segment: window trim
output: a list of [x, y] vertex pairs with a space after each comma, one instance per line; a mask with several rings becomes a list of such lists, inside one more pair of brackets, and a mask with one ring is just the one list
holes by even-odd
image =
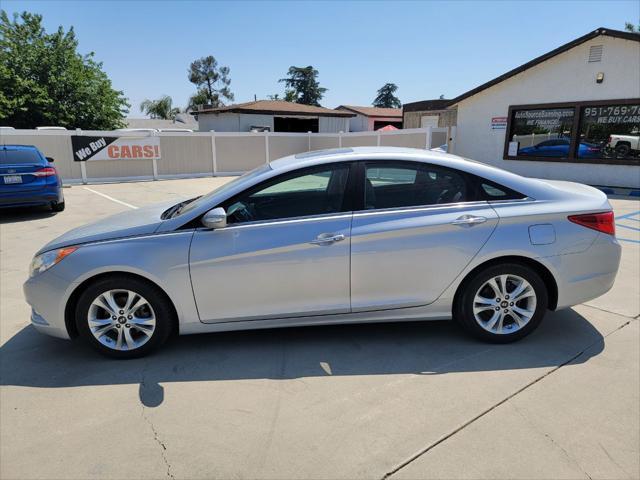
[[[625, 99], [617, 99], [590, 101], [579, 101], [555, 103], [547, 103], [516, 105], [510, 105], [508, 109], [507, 124], [503, 152], [503, 159], [517, 161], [536, 161], [562, 163], [579, 163], [609, 165], [640, 165], [640, 158], [616, 159], [618, 158], [582, 158], [577, 156], [578, 138], [581, 125], [581, 119], [584, 108], [595, 106], [640, 104], [640, 98], [629, 98]], [[519, 110], [549, 109], [560, 108], [571, 108], [574, 107], [574, 114], [570, 137], [569, 155], [566, 157], [545, 157], [523, 156], [519, 155], [513, 156], [508, 156], [508, 147], [510, 139], [512, 138], [513, 120], [514, 111]]]

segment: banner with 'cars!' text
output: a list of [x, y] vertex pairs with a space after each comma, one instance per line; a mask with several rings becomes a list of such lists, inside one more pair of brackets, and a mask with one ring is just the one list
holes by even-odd
[[113, 160], [130, 160], [161, 159], [160, 142], [160, 137], [144, 137], [124, 136], [120, 137], [100, 136], [85, 136], [73, 135], [71, 136], [74, 161]]

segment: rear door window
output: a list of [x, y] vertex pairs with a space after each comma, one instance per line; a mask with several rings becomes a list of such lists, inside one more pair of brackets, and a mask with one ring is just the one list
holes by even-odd
[[365, 164], [364, 206], [366, 210], [455, 203], [464, 202], [472, 200], [464, 174], [455, 170], [432, 165], [407, 162], [377, 162]]

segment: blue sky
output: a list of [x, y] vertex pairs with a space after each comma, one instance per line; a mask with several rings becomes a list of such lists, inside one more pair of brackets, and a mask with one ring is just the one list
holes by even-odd
[[626, 20], [638, 23], [640, 7], [639, 1], [507, 2], [429, 1], [419, 2], [291, 2], [123, 1], [32, 1], [2, 0], [2, 8], [10, 12], [26, 10], [43, 14], [46, 29], [75, 26], [81, 54], [94, 51], [116, 88], [124, 91], [132, 106], [129, 117], [142, 117], [138, 106], [142, 100], [169, 94], [177, 106], [184, 107], [195, 88], [187, 79], [187, 69], [192, 59], [211, 54], [231, 69], [232, 87], [237, 103], [283, 92], [283, 84], [277, 82], [291, 65], [312, 65], [319, 70], [320, 84], [329, 89], [322, 101], [323, 105], [332, 108], [340, 104], [369, 105], [379, 87], [388, 81], [399, 85], [398, 95], [403, 103], [445, 96], [451, 98], [598, 27], [622, 29]]

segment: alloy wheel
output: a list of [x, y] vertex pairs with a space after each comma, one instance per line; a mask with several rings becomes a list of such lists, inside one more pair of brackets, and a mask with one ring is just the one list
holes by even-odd
[[530, 322], [536, 311], [537, 299], [535, 291], [531, 284], [519, 275], [503, 274], [491, 278], [482, 285], [475, 294], [473, 302], [473, 312], [475, 320], [483, 329], [493, 334], [511, 334], [521, 329]]
[[130, 351], [139, 348], [150, 340], [156, 328], [156, 316], [151, 304], [143, 297], [134, 291], [123, 289], [112, 289], [104, 292], [96, 297], [92, 302], [88, 310], [87, 319], [90, 332], [101, 344], [111, 349], [121, 351]]

